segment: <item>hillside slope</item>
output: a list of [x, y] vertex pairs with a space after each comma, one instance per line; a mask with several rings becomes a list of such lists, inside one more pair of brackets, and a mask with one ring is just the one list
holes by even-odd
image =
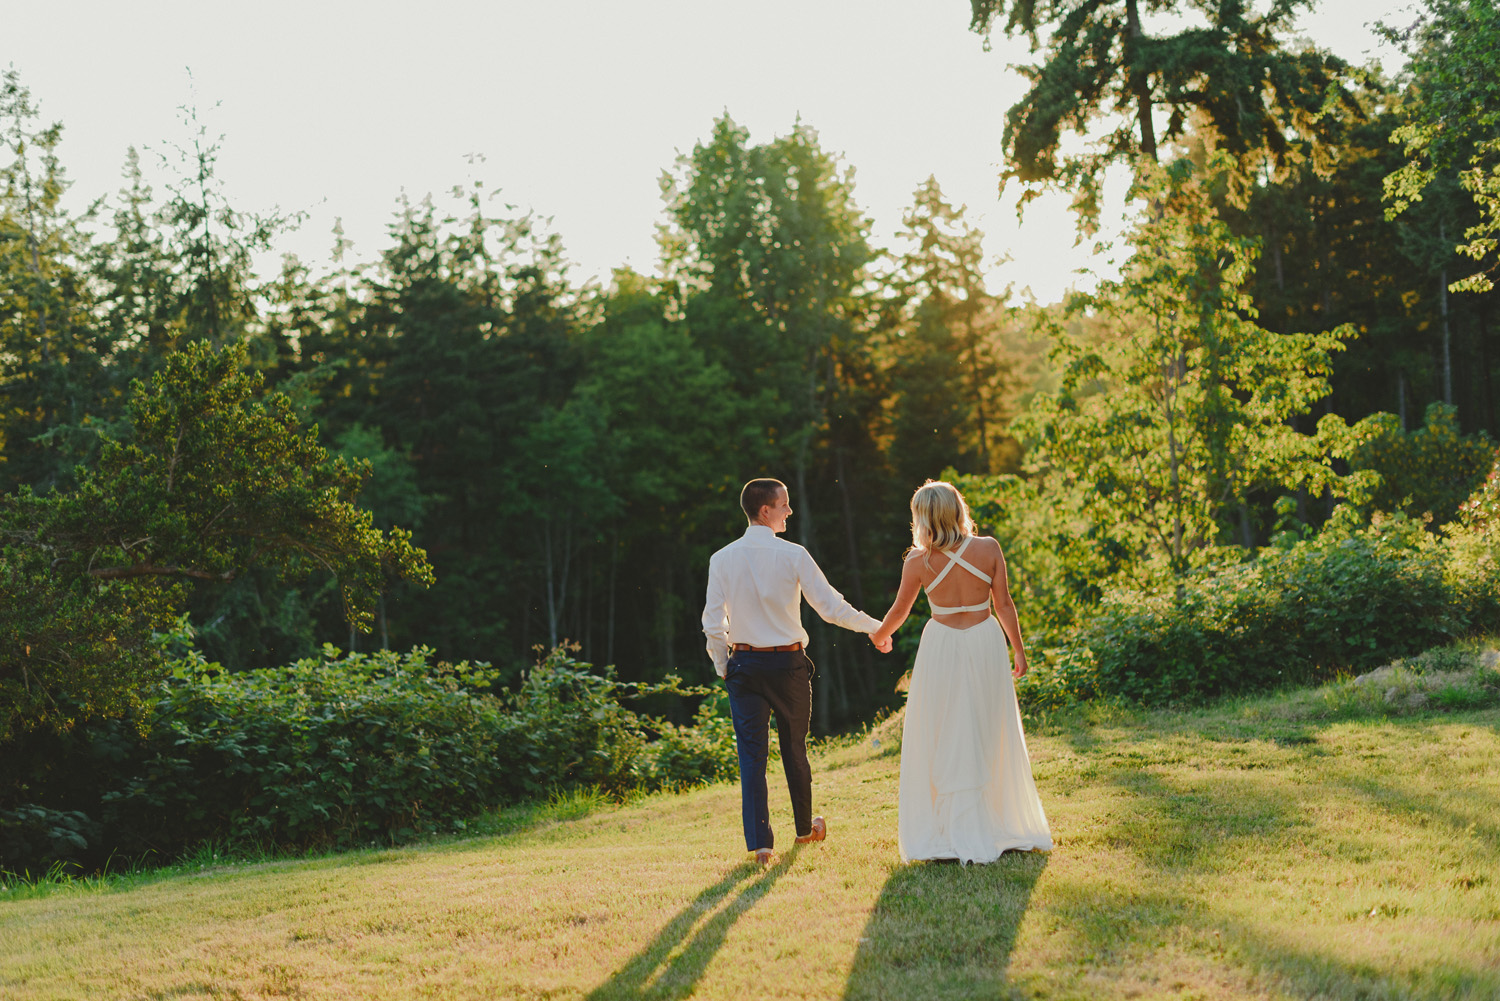
[[[815, 760], [815, 807], [830, 820], [829, 841], [785, 852], [765, 871], [740, 852], [738, 789], [727, 785], [650, 798], [496, 836], [326, 858], [214, 869], [0, 901], [0, 995], [13, 1001], [84, 998], [305, 998], [312, 999], [683, 998], [1497, 998], [1500, 983], [1500, 709], [1324, 720], [1315, 694], [1234, 703], [1199, 712], [1092, 712], [1030, 736], [1035, 775], [1058, 843], [1051, 855], [1009, 855], [991, 866], [901, 865], [895, 839], [899, 729], [889, 724], [856, 743], [826, 747]], [[790, 814], [778, 790], [772, 820], [789, 836]]]

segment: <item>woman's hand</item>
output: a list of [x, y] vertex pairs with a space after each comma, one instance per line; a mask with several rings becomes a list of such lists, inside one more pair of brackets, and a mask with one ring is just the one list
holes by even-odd
[[893, 640], [891, 635], [886, 633], [882, 630], [877, 630], [869, 634], [870, 640], [879, 652], [884, 653], [890, 653], [893, 647]]
[[1029, 669], [1025, 653], [1021, 650], [1016, 650], [1014, 654], [1014, 659], [1013, 678], [1019, 679], [1025, 675]]

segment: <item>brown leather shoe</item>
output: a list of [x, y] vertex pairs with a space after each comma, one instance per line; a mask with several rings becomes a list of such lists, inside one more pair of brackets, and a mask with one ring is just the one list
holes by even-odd
[[755, 858], [757, 863], [763, 866], [770, 864], [774, 854], [772, 849], [768, 848], [762, 848], [755, 851]]
[[810, 834], [803, 836], [799, 836], [794, 841], [799, 844], [826, 840], [827, 832], [826, 822], [823, 817], [819, 816], [813, 819], [812, 824], [812, 830]]

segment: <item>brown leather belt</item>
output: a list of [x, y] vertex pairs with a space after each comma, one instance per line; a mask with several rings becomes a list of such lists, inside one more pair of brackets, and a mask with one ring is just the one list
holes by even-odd
[[743, 643], [735, 643], [731, 645], [732, 650], [737, 651], [764, 652], [790, 652], [802, 650], [802, 642], [798, 642], [793, 644], [767, 647], [757, 647]]

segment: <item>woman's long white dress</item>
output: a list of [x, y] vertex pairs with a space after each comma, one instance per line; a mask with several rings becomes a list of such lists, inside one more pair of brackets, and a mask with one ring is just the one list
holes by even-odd
[[[965, 863], [994, 861], [1006, 850], [1051, 850], [1050, 829], [1034, 783], [1011, 672], [1004, 633], [993, 614], [979, 625], [960, 630], [930, 619], [924, 629], [912, 674], [903, 728], [900, 774], [898, 828], [902, 860], [955, 859]], [[928, 594], [956, 564], [987, 581], [991, 578], [962, 559], [967, 540], [928, 587]], [[983, 606], [933, 607], [934, 614], [989, 609], [988, 600]]]

